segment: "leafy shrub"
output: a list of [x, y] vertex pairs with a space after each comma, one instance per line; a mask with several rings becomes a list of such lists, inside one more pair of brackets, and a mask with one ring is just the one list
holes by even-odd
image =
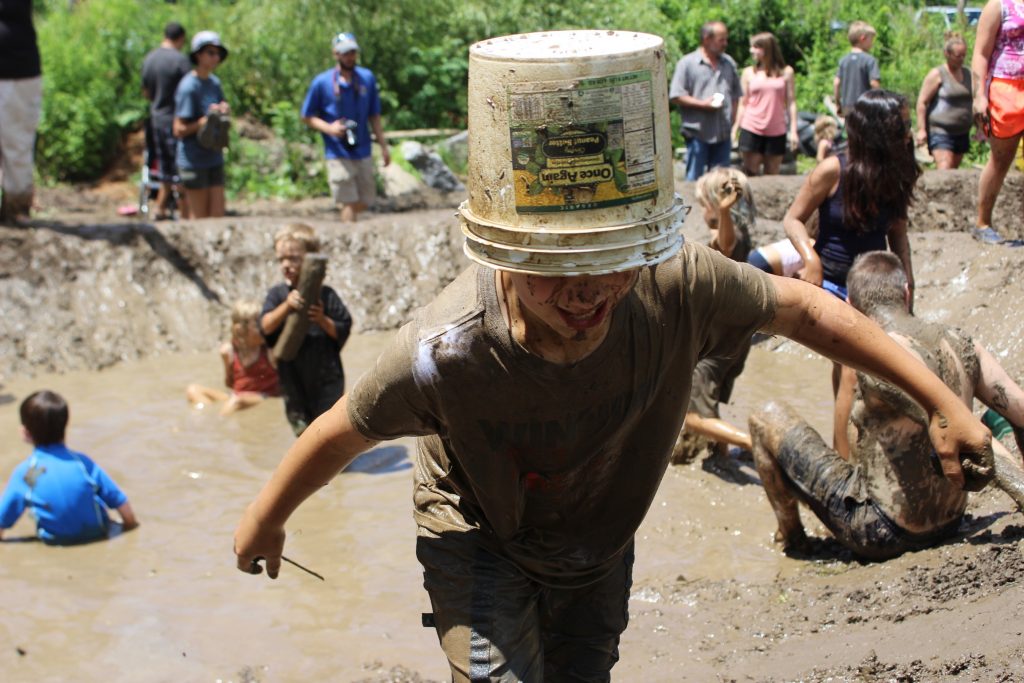
[[[159, 43], [165, 22], [177, 19], [192, 33], [204, 29], [219, 30], [232, 55], [217, 72], [235, 114], [248, 114], [271, 126], [287, 143], [320, 145], [318, 136], [301, 122], [298, 113], [312, 76], [334, 65], [329, 44], [334, 32], [354, 31], [361, 46], [361, 62], [375, 71], [381, 85], [386, 129], [454, 127], [465, 125], [468, 46], [487, 37], [528, 31], [580, 28], [636, 30], [658, 34], [665, 38], [669, 72], [681, 55], [697, 47], [702, 22], [723, 19], [730, 28], [729, 52], [741, 66], [749, 64], [748, 41], [752, 34], [769, 29], [778, 36], [786, 59], [796, 69], [799, 108], [822, 113], [822, 96], [830, 93], [838, 59], [849, 49], [844, 23], [863, 18], [878, 29], [875, 52], [882, 66], [882, 86], [904, 93], [913, 102], [927, 69], [941, 62], [942, 25], [932, 20], [915, 23], [914, 13], [924, 2], [916, 0], [899, 5], [881, 0], [721, 0], [711, 3], [694, 0], [565, 0], [559, 3], [539, 3], [534, 0], [394, 0], [388, 4], [370, 0], [281, 2], [276, 0], [182, 0], [176, 4], [147, 0], [94, 0], [72, 3], [62, 0], [35, 3], [44, 74], [43, 116], [39, 132], [38, 167], [44, 177], [59, 179], [97, 178], [117, 153], [123, 133], [139, 126], [148, 109], [139, 88], [139, 71], [144, 54]], [[325, 184], [309, 177], [300, 145], [280, 156], [262, 158], [257, 143], [241, 141], [232, 150], [228, 179], [230, 192], [324, 193]]]

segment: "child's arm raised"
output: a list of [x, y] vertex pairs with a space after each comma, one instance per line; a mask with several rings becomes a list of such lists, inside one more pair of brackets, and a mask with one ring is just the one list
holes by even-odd
[[235, 532], [234, 545], [238, 570], [259, 575], [263, 570], [256, 562], [264, 558], [268, 576], [273, 579], [278, 575], [285, 538], [284, 525], [292, 513], [310, 496], [329, 482], [358, 455], [377, 443], [365, 438], [354, 426], [348, 416], [347, 396], [343, 396], [333, 407], [314, 421], [302, 434], [288, 451], [268, 482], [246, 510]]

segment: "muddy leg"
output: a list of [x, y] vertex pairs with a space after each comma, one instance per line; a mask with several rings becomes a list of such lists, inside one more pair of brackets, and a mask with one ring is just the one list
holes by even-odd
[[807, 538], [799, 515], [798, 500], [787, 481], [777, 459], [783, 437], [787, 430], [800, 422], [799, 418], [788, 406], [770, 401], [761, 411], [751, 413], [749, 423], [754, 461], [766, 494], [778, 521], [779, 527], [775, 537], [776, 542], [780, 542], [786, 550], [801, 549], [807, 545]]

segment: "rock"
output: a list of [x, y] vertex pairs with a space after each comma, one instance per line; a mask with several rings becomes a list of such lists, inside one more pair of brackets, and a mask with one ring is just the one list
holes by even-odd
[[458, 169], [465, 169], [468, 164], [468, 130], [456, 134], [446, 139], [439, 144], [441, 150], [452, 165]]
[[424, 182], [427, 186], [446, 192], [463, 192], [466, 188], [451, 171], [436, 152], [415, 141], [404, 141], [401, 146], [401, 151], [405, 159], [415, 168], [420, 171]]

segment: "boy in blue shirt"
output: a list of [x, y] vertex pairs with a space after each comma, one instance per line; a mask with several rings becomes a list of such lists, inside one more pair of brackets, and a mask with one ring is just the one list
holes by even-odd
[[23, 437], [35, 447], [30, 457], [16, 467], [0, 501], [0, 536], [17, 521], [27, 507], [36, 519], [38, 538], [49, 544], [66, 545], [96, 540], [107, 536], [110, 524], [107, 508], [116, 509], [121, 518], [124, 531], [138, 527], [138, 522], [126, 496], [100, 467], [85, 455], [68, 449], [64, 444], [65, 432], [69, 413], [66, 401], [54, 392], [45, 390], [32, 393], [20, 406]]

